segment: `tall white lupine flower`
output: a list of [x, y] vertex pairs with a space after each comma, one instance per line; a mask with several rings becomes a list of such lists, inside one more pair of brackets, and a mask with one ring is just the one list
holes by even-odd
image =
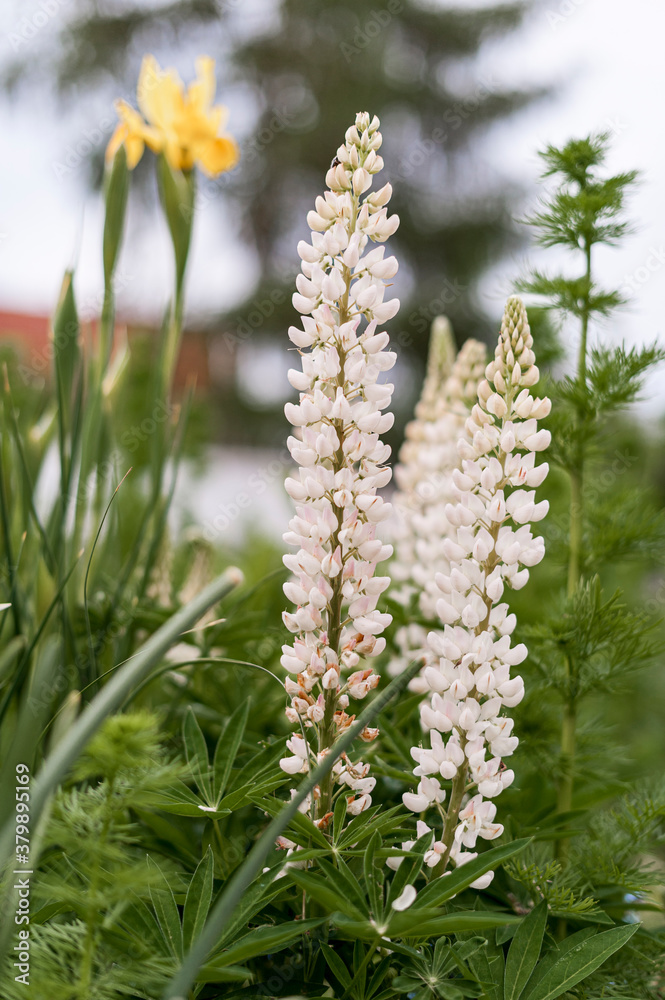
[[[430, 661], [423, 674], [429, 692], [421, 707], [421, 721], [429, 746], [412, 748], [419, 788], [402, 796], [407, 807], [419, 813], [436, 804], [444, 819], [441, 839], [433, 842], [432, 851], [440, 856], [435, 869], [443, 872], [451, 858], [458, 865], [471, 859], [478, 837], [490, 840], [502, 834], [503, 826], [495, 822], [496, 806], [492, 801], [515, 777], [502, 761], [514, 752], [519, 740], [512, 733], [513, 721], [502, 714], [503, 708], [518, 705], [525, 691], [521, 676], [510, 677], [510, 668], [522, 662], [528, 653], [524, 645], [510, 646], [516, 618], [501, 601], [505, 585], [518, 589], [527, 584], [529, 569], [544, 557], [543, 539], [532, 535], [529, 524], [546, 516], [548, 502], [536, 503], [534, 489], [542, 483], [548, 471], [548, 464], [535, 465], [536, 454], [549, 446], [550, 432], [537, 429], [537, 420], [549, 414], [550, 400], [534, 398], [529, 391], [539, 380], [525, 308], [519, 298], [508, 299], [496, 352], [478, 388], [478, 399], [466, 424], [467, 434], [458, 445], [463, 467], [453, 473], [455, 501], [446, 506], [446, 518], [457, 530], [443, 545], [451, 569], [436, 576], [439, 593], [436, 609], [442, 627], [428, 634]], [[439, 779], [453, 780], [447, 810], [442, 807], [445, 796]], [[478, 889], [488, 885], [491, 873], [474, 883]]]
[[[392, 618], [376, 609], [379, 598], [390, 582], [387, 576], [375, 576], [377, 564], [391, 556], [392, 549], [377, 536], [377, 526], [390, 516], [390, 507], [376, 493], [390, 481], [389, 448], [379, 437], [392, 426], [393, 416], [387, 411], [394, 387], [380, 379], [395, 363], [395, 354], [386, 350], [389, 339], [377, 326], [397, 314], [398, 299], [385, 300], [386, 282], [397, 273], [397, 260], [385, 256], [382, 244], [398, 227], [398, 216], [388, 217], [386, 207], [392, 192], [389, 184], [369, 194], [373, 176], [383, 168], [378, 118], [359, 113], [325, 178], [329, 188], [308, 215], [312, 241], [297, 245], [303, 266], [292, 302], [303, 315], [302, 328], [290, 327], [289, 337], [300, 351], [302, 367], [289, 372], [290, 383], [300, 392], [299, 404], [287, 403], [284, 412], [297, 431], [287, 442], [299, 470], [285, 483], [297, 507], [284, 540], [298, 549], [283, 560], [294, 576], [284, 587], [285, 596], [297, 606], [282, 617], [294, 637], [293, 645], [284, 645], [281, 663], [291, 675], [284, 684], [292, 702], [286, 713], [291, 722], [315, 732], [311, 744], [296, 734], [287, 744], [291, 754], [279, 763], [288, 774], [306, 773], [314, 762], [330, 751], [338, 736], [354, 719], [346, 712], [351, 700], [361, 700], [380, 682], [377, 674], [363, 662], [386, 648], [381, 634]], [[335, 779], [347, 797], [347, 811], [354, 815], [369, 807], [375, 779], [369, 776], [369, 765], [342, 758], [327, 782], [313, 797], [317, 822], [324, 825], [330, 813]], [[373, 741], [379, 731], [366, 729], [362, 739]]]
[[[416, 408], [415, 419], [408, 425], [395, 476], [400, 488], [393, 501], [397, 516], [396, 557], [391, 567], [393, 580], [403, 585], [391, 594], [406, 604], [416, 598], [418, 614], [433, 624], [437, 619], [435, 607], [439, 595], [435, 575], [450, 568], [443, 544], [454, 530], [449, 523], [445, 512], [446, 504], [453, 499], [452, 471], [460, 466], [458, 442], [466, 434], [465, 426], [487, 360], [485, 345], [469, 339], [451, 364], [454, 352], [451, 328], [445, 317], [438, 317], [433, 325], [428, 364], [428, 371], [421, 398]], [[396, 637], [399, 653], [391, 662], [389, 670], [394, 675], [400, 672], [413, 660], [425, 656], [427, 644], [427, 628], [416, 621], [398, 629]], [[409, 683], [412, 690], [425, 692], [421, 677], [416, 677]]]

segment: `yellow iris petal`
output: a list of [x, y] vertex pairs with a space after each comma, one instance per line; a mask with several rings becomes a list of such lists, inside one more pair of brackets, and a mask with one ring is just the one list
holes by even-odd
[[174, 70], [162, 70], [153, 55], [146, 55], [142, 62], [137, 89], [137, 101], [143, 116], [121, 100], [116, 103], [120, 122], [109, 143], [106, 156], [111, 159], [121, 144], [125, 144], [129, 166], [134, 167], [141, 158], [145, 145], [155, 152], [163, 151], [171, 168], [181, 170], [191, 170], [197, 163], [209, 175], [214, 176], [233, 167], [239, 158], [238, 146], [231, 137], [219, 134], [226, 117], [226, 109], [219, 105], [212, 106], [215, 92], [214, 60], [204, 55], [196, 61], [197, 78], [189, 86], [186, 93], [181, 79]]
[[132, 169], [137, 165], [143, 153], [145, 141], [145, 124], [136, 111], [123, 101], [119, 100], [115, 105], [120, 121], [113, 134], [107, 148], [106, 155], [108, 161], [112, 160], [119, 147], [124, 144], [126, 150], [128, 167]]
[[239, 150], [234, 140], [229, 137], [216, 137], [196, 149], [196, 160], [207, 175], [213, 176], [232, 169], [239, 160]]
[[197, 79], [189, 86], [187, 96], [187, 106], [205, 114], [212, 104], [215, 92], [214, 60], [210, 57], [202, 56], [196, 60]]
[[158, 130], [168, 130], [177, 116], [182, 113], [184, 105], [183, 85], [177, 73], [172, 70], [162, 71], [153, 56], [145, 56], [142, 64], [137, 89], [137, 102], [147, 121]]

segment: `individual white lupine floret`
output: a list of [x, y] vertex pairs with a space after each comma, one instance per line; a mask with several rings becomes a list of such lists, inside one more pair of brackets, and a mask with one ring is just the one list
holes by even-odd
[[[452, 498], [452, 471], [460, 462], [457, 446], [486, 364], [486, 348], [474, 339], [466, 342], [452, 364], [453, 343], [450, 325], [444, 317], [438, 317], [433, 325], [426, 380], [414, 419], [408, 426], [395, 475], [400, 488], [393, 501], [396, 512], [396, 557], [392, 565], [393, 579], [403, 585], [393, 590], [393, 596], [405, 604], [416, 598], [418, 613], [433, 623], [436, 619], [436, 595], [435, 574], [448, 566], [443, 545], [451, 530], [445, 511], [446, 505]], [[427, 628], [414, 622], [398, 630], [396, 639], [400, 654], [391, 661], [389, 669], [393, 675], [402, 671], [410, 661], [424, 657], [427, 644]], [[421, 677], [417, 677], [410, 684], [411, 690], [425, 692]]]
[[[296, 609], [284, 613], [284, 622], [295, 638], [283, 648], [282, 665], [291, 675], [284, 684], [291, 701], [286, 713], [291, 722], [313, 733], [317, 760], [323, 758], [354, 718], [345, 712], [351, 700], [360, 701], [379, 683], [379, 676], [362, 661], [379, 655], [386, 646], [382, 633], [392, 619], [377, 606], [390, 578], [376, 575], [377, 565], [393, 553], [380, 537], [381, 525], [390, 515], [390, 507], [376, 492], [390, 480], [389, 449], [379, 437], [392, 427], [390, 404], [393, 386], [379, 379], [394, 365], [395, 355], [388, 350], [388, 335], [377, 327], [398, 312], [398, 299], [386, 299], [387, 282], [398, 271], [396, 259], [385, 255], [384, 241], [397, 229], [398, 217], [387, 215], [390, 185], [369, 194], [373, 176], [381, 170], [379, 119], [361, 113], [346, 134], [326, 178], [329, 189], [307, 216], [312, 238], [297, 245], [302, 265], [292, 303], [302, 314], [302, 328], [291, 327], [288, 335], [299, 351], [301, 366], [288, 372], [290, 382], [299, 393], [299, 402], [285, 405], [286, 416], [295, 429], [287, 444], [298, 469], [285, 483], [297, 507], [284, 539], [298, 550], [283, 560], [293, 575], [283, 590]], [[318, 791], [315, 821], [326, 824], [333, 800], [333, 779], [347, 793], [347, 811], [353, 816], [370, 806], [374, 779], [367, 775], [369, 765], [336, 762], [328, 782]], [[294, 755], [279, 762], [288, 774], [302, 773], [311, 763], [295, 735], [288, 745]], [[361, 739], [370, 743], [379, 733], [375, 729], [365, 729]]]
[[[418, 790], [404, 794], [404, 804], [417, 813], [439, 801], [438, 777], [452, 781], [441, 837], [444, 848], [438, 868], [443, 874], [449, 862], [462, 865], [476, 855], [462, 849], [475, 847], [478, 838], [492, 840], [504, 830], [496, 821], [495, 798], [515, 777], [502, 761], [516, 750], [518, 739], [512, 735], [513, 721], [501, 714], [504, 708], [516, 706], [524, 695], [523, 679], [509, 672], [528, 655], [525, 645], [510, 645], [516, 622], [502, 598], [506, 584], [516, 590], [527, 582], [530, 568], [544, 557], [543, 540], [532, 535], [530, 525], [547, 513], [547, 501], [536, 503], [534, 488], [545, 480], [547, 465], [535, 466], [536, 453], [549, 446], [549, 431], [537, 429], [537, 420], [549, 414], [550, 400], [533, 398], [530, 390], [539, 380], [525, 308], [518, 297], [508, 301], [493, 361], [489, 363], [458, 446], [462, 465], [452, 473], [452, 501], [446, 505], [446, 518], [455, 529], [442, 545], [449, 565], [436, 575], [438, 627], [428, 635], [429, 658], [421, 679], [428, 693], [421, 705], [421, 722], [430, 747], [412, 747]], [[492, 872], [473, 884], [480, 889], [490, 883]]]

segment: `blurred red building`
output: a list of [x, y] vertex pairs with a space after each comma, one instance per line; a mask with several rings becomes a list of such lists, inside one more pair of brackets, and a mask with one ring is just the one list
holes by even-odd
[[[218, 330], [186, 330], [183, 337], [176, 372], [175, 384], [181, 387], [193, 380], [200, 389], [207, 389], [214, 385], [228, 385], [235, 378], [235, 352], [226, 350], [222, 356], [224, 362], [220, 365], [220, 351], [213, 352], [213, 346], [217, 339]], [[35, 377], [47, 377], [51, 369], [50, 316], [0, 310], [0, 346], [10, 345], [15, 349], [20, 364], [34, 373]], [[116, 325], [119, 333], [126, 331], [130, 344], [134, 337], [159, 336], [159, 331], [144, 324], [130, 322]], [[81, 322], [83, 340], [95, 337], [97, 322]]]

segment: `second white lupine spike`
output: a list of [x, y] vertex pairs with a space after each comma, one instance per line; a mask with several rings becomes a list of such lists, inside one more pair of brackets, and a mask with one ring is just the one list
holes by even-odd
[[[408, 425], [395, 476], [400, 487], [393, 500], [396, 516], [396, 557], [391, 568], [396, 587], [391, 595], [406, 604], [416, 599], [418, 615], [434, 623], [436, 619], [436, 574], [449, 567], [443, 546], [452, 531], [445, 514], [445, 506], [452, 498], [452, 472], [461, 462], [457, 447], [460, 437], [465, 434], [465, 424], [486, 364], [486, 349], [479, 341], [469, 340], [465, 343], [453, 363], [449, 363], [452, 346], [450, 325], [440, 316], [433, 326], [427, 377], [414, 420]], [[416, 621], [398, 629], [396, 639], [400, 654], [392, 659], [389, 669], [392, 674], [400, 673], [408, 663], [425, 655], [427, 629]], [[424, 690], [421, 678], [414, 678], [410, 685], [412, 690]]]
[[[502, 761], [517, 748], [518, 740], [512, 733], [513, 723], [501, 710], [517, 705], [525, 693], [521, 676], [511, 677], [511, 669], [526, 659], [526, 646], [510, 644], [516, 622], [506, 602], [501, 602], [505, 587], [522, 588], [528, 580], [529, 569], [544, 557], [543, 539], [532, 535], [529, 524], [546, 516], [547, 501], [536, 503], [534, 489], [544, 481], [548, 466], [535, 464], [536, 454], [549, 446], [549, 431], [537, 430], [537, 420], [549, 414], [550, 400], [534, 398], [530, 391], [539, 378], [524, 304], [515, 296], [508, 300], [494, 358], [488, 365], [459, 447], [462, 464], [453, 476], [455, 498], [446, 508], [446, 517], [456, 532], [444, 543], [450, 567], [437, 576], [439, 627], [428, 635], [429, 663], [424, 673], [428, 691], [421, 705], [421, 723], [427, 735], [424, 746], [412, 747], [418, 790], [403, 795], [406, 807], [420, 813], [445, 799], [440, 779], [453, 781], [441, 837], [433, 840], [430, 862], [444, 870], [451, 859], [457, 866], [471, 859], [478, 838], [495, 839], [504, 829], [496, 820], [495, 797], [514, 780]], [[474, 884], [478, 889], [488, 885], [490, 872]]]

